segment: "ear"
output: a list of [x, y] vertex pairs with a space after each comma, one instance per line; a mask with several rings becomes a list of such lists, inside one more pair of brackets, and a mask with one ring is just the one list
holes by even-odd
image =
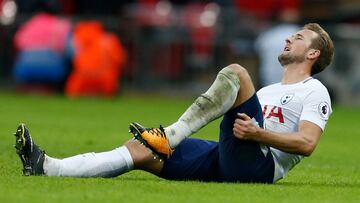
[[320, 55], [320, 50], [314, 49], [310, 49], [307, 54], [307, 58], [309, 59], [313, 59], [311, 60], [318, 58]]

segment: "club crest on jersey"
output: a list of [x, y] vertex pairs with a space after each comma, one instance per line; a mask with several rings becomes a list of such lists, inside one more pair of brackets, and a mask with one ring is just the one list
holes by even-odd
[[282, 97], [280, 101], [282, 105], [284, 105], [290, 102], [294, 96], [294, 93], [289, 93], [287, 94], [286, 94]]
[[321, 102], [318, 107], [318, 111], [320, 115], [323, 119], [328, 119], [330, 111], [330, 108], [328, 104], [326, 103], [328, 102]]

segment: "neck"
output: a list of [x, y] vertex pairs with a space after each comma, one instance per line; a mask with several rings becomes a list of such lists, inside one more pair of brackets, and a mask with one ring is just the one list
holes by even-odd
[[284, 70], [283, 77], [281, 83], [284, 84], [292, 84], [300, 82], [311, 76], [310, 70], [311, 72], [311, 65], [310, 68], [307, 64], [299, 63], [301, 64], [294, 63], [293, 64], [289, 64], [285, 66], [284, 65]]

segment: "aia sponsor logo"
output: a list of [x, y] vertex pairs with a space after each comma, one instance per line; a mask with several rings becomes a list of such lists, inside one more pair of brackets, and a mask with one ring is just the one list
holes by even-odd
[[280, 107], [275, 106], [271, 107], [271, 110], [268, 105], [265, 105], [263, 109], [263, 116], [265, 119], [276, 118], [278, 119], [279, 123], [284, 123], [284, 117], [282, 112], [282, 108]]

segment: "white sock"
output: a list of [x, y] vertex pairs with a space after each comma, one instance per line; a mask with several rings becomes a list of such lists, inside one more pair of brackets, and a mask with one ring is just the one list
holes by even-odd
[[58, 159], [50, 157], [46, 155], [44, 163], [44, 171], [47, 176], [58, 176], [81, 177], [114, 177], [129, 171], [133, 168], [133, 161], [130, 153], [126, 146], [122, 146], [111, 151], [99, 153], [86, 153], [63, 159]]
[[194, 133], [210, 122], [220, 117], [226, 112], [233, 106], [240, 88], [240, 82], [239, 77], [236, 72], [231, 69], [227, 67], [219, 72], [214, 82], [206, 92], [198, 97], [195, 101], [183, 114], [178, 121], [164, 129], [169, 142], [171, 148], [175, 148], [182, 140]]
[[193, 133], [187, 123], [181, 120], [178, 120], [178, 121], [169, 126], [165, 128], [164, 129], [167, 139], [168, 137], [170, 147], [174, 149], [182, 140], [189, 136]]

